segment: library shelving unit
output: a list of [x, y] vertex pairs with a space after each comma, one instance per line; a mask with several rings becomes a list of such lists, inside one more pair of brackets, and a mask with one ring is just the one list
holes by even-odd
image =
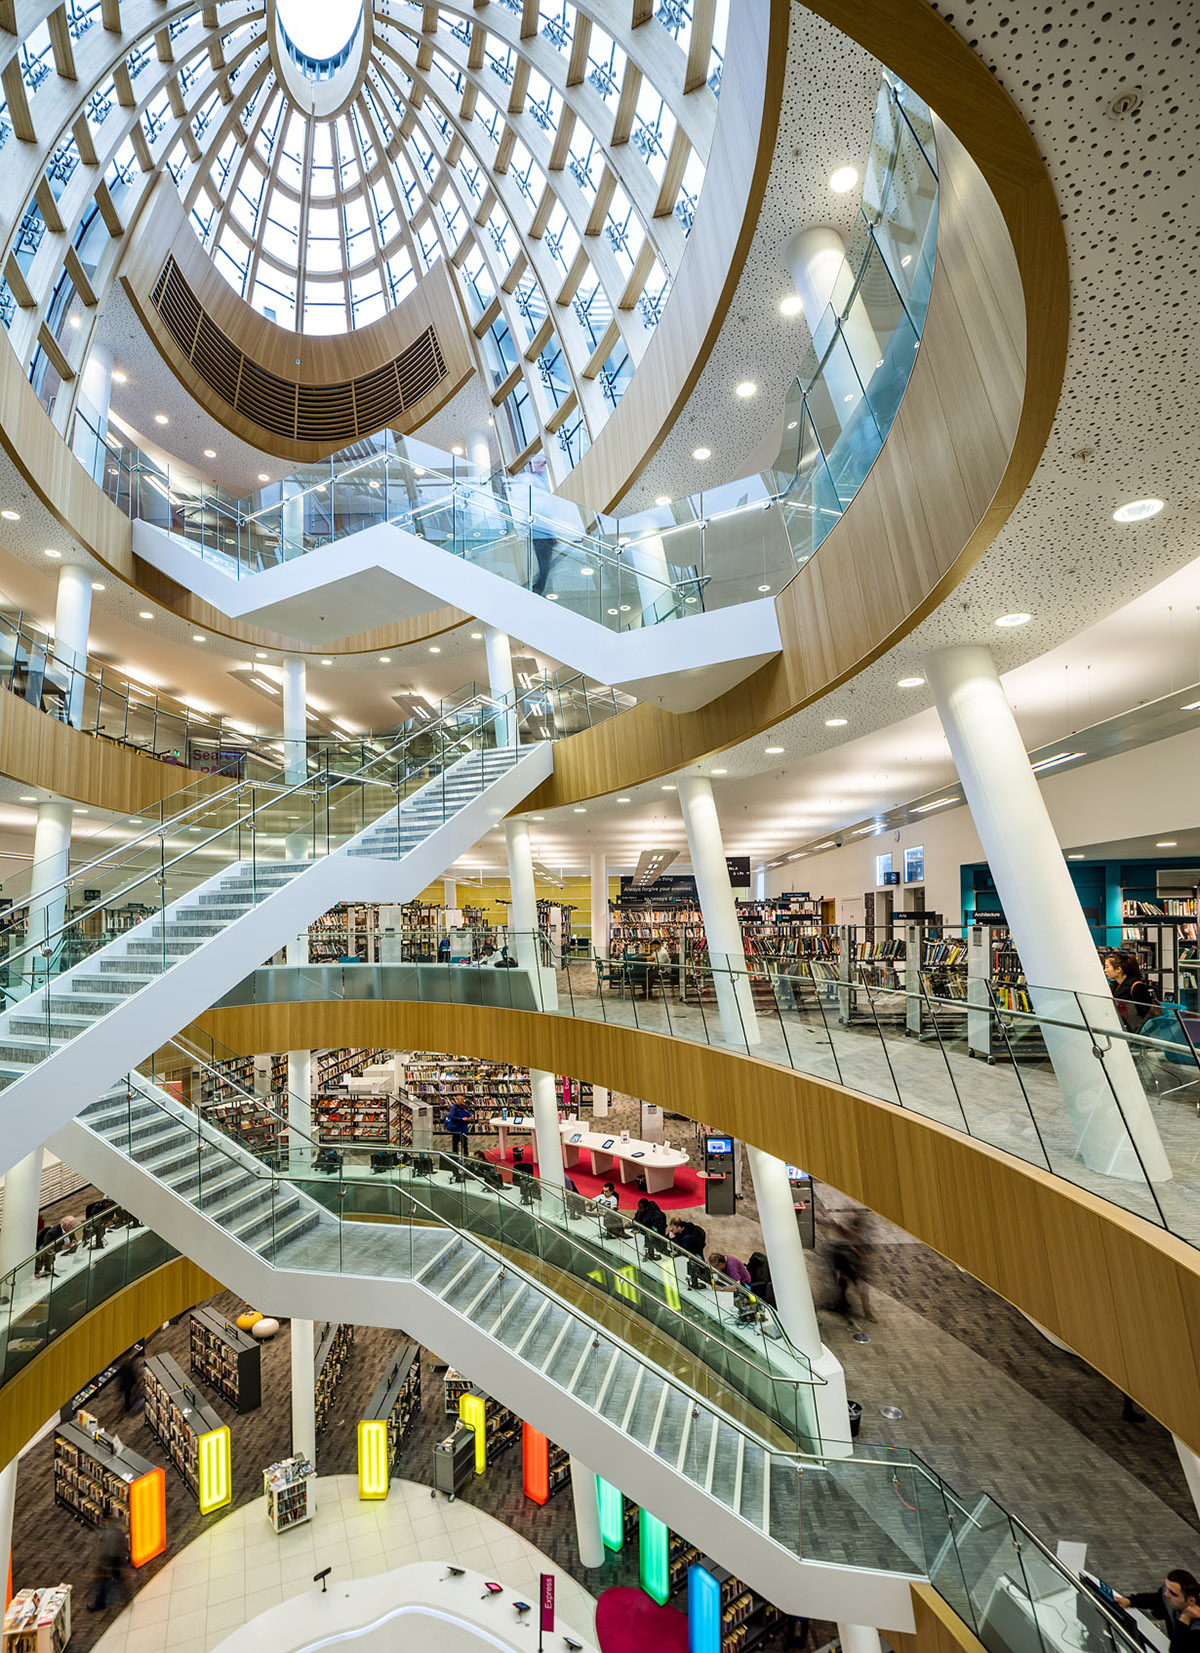
[[711, 1643], [693, 1642], [697, 1653], [745, 1653], [774, 1634], [785, 1615], [765, 1598], [752, 1590], [727, 1569], [706, 1557], [689, 1564], [683, 1576], [690, 1595], [693, 1585], [691, 1571], [693, 1567], [712, 1582], [707, 1586], [718, 1594], [720, 1620], [713, 1627]]
[[390, 1053], [385, 1049], [342, 1048], [318, 1052], [316, 1081], [319, 1089], [328, 1090], [340, 1085], [345, 1079], [360, 1076], [364, 1068], [384, 1061]]
[[1025, 974], [1007, 927], [983, 925], [970, 929], [967, 942], [967, 1054], [993, 1063], [997, 1061], [1045, 1060], [1047, 1053], [1039, 1027], [1024, 1015], [1008, 1020], [1003, 1012], [1030, 1013], [1032, 1005]]
[[80, 1411], [76, 1422], [59, 1423], [54, 1440], [54, 1494], [56, 1504], [67, 1508], [86, 1525], [97, 1526], [108, 1515], [123, 1529], [132, 1566], [139, 1567], [165, 1549], [165, 1478], [163, 1470], [126, 1448], [118, 1438], [104, 1431], [89, 1414]]
[[360, 1499], [386, 1498], [391, 1478], [399, 1472], [401, 1447], [419, 1415], [421, 1402], [421, 1372], [420, 1351], [417, 1345], [405, 1342], [398, 1346], [383, 1379], [375, 1391], [358, 1426], [358, 1470]]
[[315, 1426], [317, 1434], [321, 1434], [327, 1424], [334, 1391], [340, 1378], [353, 1341], [354, 1329], [351, 1323], [325, 1323], [321, 1329], [314, 1357], [314, 1380]]
[[192, 1311], [190, 1333], [190, 1369], [205, 1381], [241, 1414], [254, 1410], [261, 1405], [261, 1348], [257, 1340], [211, 1309], [200, 1307]]
[[145, 1420], [164, 1447], [172, 1463], [198, 1500], [201, 1515], [207, 1514], [232, 1502], [230, 1432], [217, 1413], [203, 1402], [175, 1360], [169, 1355], [148, 1357], [145, 1363]]
[[967, 944], [961, 939], [929, 937], [917, 923], [905, 927], [905, 1003], [906, 1033], [919, 1038], [958, 1037], [964, 1029], [967, 1006]]
[[287, 1132], [280, 1119], [268, 1106], [248, 1095], [231, 1094], [228, 1099], [205, 1102], [202, 1107], [203, 1116], [212, 1121], [225, 1134], [235, 1138], [257, 1157], [285, 1155], [287, 1147]]
[[267, 1517], [274, 1531], [280, 1533], [313, 1518], [317, 1508], [317, 1485], [315, 1468], [303, 1454], [298, 1454], [265, 1468], [263, 1478]]
[[668, 1588], [671, 1595], [686, 1589], [688, 1567], [703, 1560], [701, 1551], [687, 1540], [672, 1531], [669, 1535], [668, 1544]]
[[812, 942], [823, 939], [821, 903], [806, 896], [784, 895], [772, 900], [737, 903], [737, 909], [747, 958], [783, 959], [808, 957]]
[[6, 1611], [3, 1622], [3, 1653], [60, 1653], [66, 1646], [71, 1634], [70, 1600], [72, 1587], [64, 1583], [53, 1587], [37, 1589], [25, 1588], [15, 1594]]
[[389, 1145], [401, 1140], [401, 1112], [398, 1101], [391, 1096], [339, 1095], [318, 1097], [315, 1104], [315, 1129], [319, 1144], [328, 1146], [373, 1145]]
[[522, 1477], [524, 1495], [543, 1507], [551, 1498], [571, 1481], [570, 1457], [568, 1451], [549, 1440], [526, 1420], [522, 1426]]
[[404, 959], [418, 962], [436, 960], [438, 944], [440, 938], [442, 909], [439, 905], [410, 902], [403, 905], [401, 920], [401, 946]]
[[1122, 902], [1121, 947], [1137, 957], [1159, 1000], [1175, 1003], [1183, 1002], [1182, 995], [1196, 988], [1195, 968], [1197, 948], [1197, 900], [1193, 897], [1159, 897], [1154, 901], [1127, 899]]
[[[529, 1069], [427, 1052], [413, 1052], [405, 1065], [404, 1088], [410, 1102], [429, 1102], [433, 1107], [436, 1128], [440, 1128], [443, 1116], [453, 1102], [462, 1101], [471, 1109], [472, 1117], [468, 1135], [495, 1134], [489, 1120], [501, 1112], [529, 1114], [533, 1105]], [[593, 1096], [593, 1085], [560, 1076], [555, 1077], [556, 1097], [560, 1112], [579, 1112], [590, 1108]]]
[[452, 1367], [446, 1370], [444, 1377], [444, 1408], [446, 1415], [457, 1418], [460, 1414], [459, 1404], [463, 1394], [471, 1394], [474, 1390], [474, 1383]]
[[[472, 1385], [458, 1397], [458, 1415], [464, 1425], [475, 1434], [475, 1470], [477, 1475], [484, 1473], [489, 1463], [521, 1438], [522, 1420], [498, 1401], [484, 1394]], [[448, 1372], [447, 1383], [451, 1380]]]

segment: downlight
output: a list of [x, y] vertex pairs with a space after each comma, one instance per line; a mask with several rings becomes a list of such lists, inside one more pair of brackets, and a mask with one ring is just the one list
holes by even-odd
[[1113, 520], [1118, 523], [1127, 524], [1146, 520], [1156, 515], [1164, 509], [1164, 501], [1156, 498], [1147, 498], [1129, 502], [1117, 508], [1113, 513]]

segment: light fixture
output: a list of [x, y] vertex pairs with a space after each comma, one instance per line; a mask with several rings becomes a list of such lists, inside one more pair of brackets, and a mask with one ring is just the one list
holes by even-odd
[[192, 639], [194, 643], [203, 643], [207, 640], [204, 634], [193, 634]]
[[553, 602], [557, 602], [559, 599], [559, 593], [551, 592], [546, 594], [546, 600]]
[[710, 772], [714, 776], [722, 776], [727, 774], [728, 772], [726, 768], [715, 768]]
[[901, 678], [896, 685], [901, 688], [913, 688], [924, 685], [925, 681], [924, 677], [919, 675]]
[[1173, 840], [1163, 840], [1161, 841], [1157, 841], [1155, 847], [1163, 848], [1166, 847], [1177, 847], [1177, 841]]
[[769, 593], [772, 589], [769, 584], [761, 584], [758, 588], [759, 593]]
[[786, 428], [790, 431], [797, 428], [798, 421], [794, 420], [789, 422]]
[[783, 753], [785, 749], [780, 746], [770, 746], [764, 749], [767, 755], [778, 755]]
[[322, 658], [320, 662], [321, 666], [330, 666], [334, 663], [331, 658]]
[[1117, 508], [1113, 513], [1113, 520], [1119, 523], [1127, 523], [1145, 520], [1158, 514], [1164, 507], [1164, 501], [1156, 498], [1146, 498], [1129, 502]]
[[843, 399], [844, 403], [851, 403], [854, 399], [854, 392], [849, 392], [844, 395]]
[[814, 846], [814, 850], [824, 850], [835, 846], [835, 840], [829, 840]]
[[154, 618], [153, 611], [139, 611], [139, 617], [146, 621]]
[[251, 677], [249, 680], [251, 684], [272, 695], [277, 695], [279, 691], [277, 686], [266, 679], [261, 677]]
[[906, 254], [900, 259], [901, 268], [907, 268], [911, 264], [912, 254]]
[[269, 477], [268, 473], [258, 473], [258, 480], [264, 483], [268, 481]]
[[913, 813], [924, 813], [956, 802], [956, 799], [952, 797], [945, 797], [922, 805], [914, 807]]
[[632, 801], [628, 796], [617, 797], [616, 802], [619, 804], [628, 804]]
[[1031, 618], [1031, 614], [1018, 612], [1005, 615], [997, 618], [995, 622], [996, 626], [1004, 628], [1016, 627], [1027, 623]]
[[255, 658], [260, 660], [269, 658], [267, 652], [263, 651], [256, 651]]
[[162, 413], [156, 413], [154, 416], [155, 423], [161, 426], [166, 426], [169, 422], [168, 416]]
[[107, 589], [103, 582], [94, 582], [92, 588], [93, 592], [103, 592]]
[[379, 663], [384, 664], [391, 664], [391, 657], [387, 656], [379, 656]]
[[757, 392], [758, 387], [755, 381], [745, 380], [738, 383], [736, 387], [736, 395], [742, 399], [747, 399], [754, 396]]
[[204, 449], [204, 456], [211, 459], [216, 457], [216, 450], [208, 449]]
[[840, 727], [846, 725], [848, 721], [846, 718], [836, 717], [838, 718], [830, 718], [825, 720], [825, 726], [832, 728]]
[[1067, 752], [1063, 751], [1032, 764], [1033, 773], [1037, 774], [1045, 770], [1077, 759], [1085, 755], [1082, 751]]
[[800, 296], [796, 294], [790, 294], [780, 302], [779, 309], [781, 314], [786, 317], [793, 317], [801, 313], [803, 309], [803, 302]]
[[15, 522], [20, 520], [20, 514], [12, 510], [6, 509], [0, 512], [0, 516], [6, 521]]
[[855, 167], [848, 164], [835, 170], [830, 177], [829, 186], [832, 192], [840, 194], [846, 193], [853, 189], [858, 181], [858, 173]]
[[1069, 853], [1066, 858], [1073, 861], [1080, 861], [1086, 858], [1083, 852], [1075, 852], [1073, 853]]
[[75, 815], [85, 816], [90, 812], [84, 808], [76, 808], [71, 812]]
[[677, 792], [677, 786], [673, 784], [664, 784], [661, 788], [662, 791], [667, 792]]
[[470, 633], [471, 640], [483, 640], [485, 635], [481, 633]]
[[127, 377], [126, 373], [117, 369], [113, 369], [111, 376], [113, 382], [122, 384], [127, 382]]
[[36, 797], [32, 795], [21, 795], [19, 801], [26, 803], [34, 803], [38, 801]]
[[708, 447], [700, 446], [693, 450], [692, 456], [694, 460], [702, 462], [708, 460], [711, 456], [711, 451]]
[[442, 652], [440, 647], [436, 645], [431, 645], [429, 651], [432, 654], [439, 654]]
[[452, 454], [461, 457], [464, 455], [464, 450], [462, 446], [457, 445], [451, 448]]
[[576, 806], [573, 812], [579, 814], [587, 812], [585, 806]]
[[53, 548], [46, 548], [44, 554], [53, 559], [61, 559], [62, 553], [60, 550]]
[[657, 497], [655, 502], [657, 507], [668, 507], [672, 502], [673, 497], [662, 495]]

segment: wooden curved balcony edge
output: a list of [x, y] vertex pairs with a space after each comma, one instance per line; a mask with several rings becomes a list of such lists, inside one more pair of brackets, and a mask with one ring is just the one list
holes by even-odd
[[1200, 1249], [1066, 1180], [900, 1107], [759, 1059], [631, 1028], [555, 1015], [476, 1006], [369, 1000], [211, 1009], [196, 1025], [239, 1053], [315, 1047], [380, 1047], [437, 1050], [557, 1072], [622, 1091], [698, 1120], [715, 1121], [739, 1138], [806, 1169], [903, 1228], [967, 1271], [1060, 1339], [1196, 1451], [1200, 1442]]
[[192, 1261], [181, 1257], [166, 1263], [110, 1296], [65, 1330], [0, 1387], [0, 1468], [9, 1462], [45, 1422], [48, 1414], [68, 1401], [135, 1342], [204, 1299], [222, 1291], [223, 1285]]

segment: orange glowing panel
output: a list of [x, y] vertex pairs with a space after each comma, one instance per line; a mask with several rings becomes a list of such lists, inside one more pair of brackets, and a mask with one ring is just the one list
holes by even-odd
[[539, 1505], [546, 1505], [549, 1495], [548, 1438], [524, 1421], [523, 1426], [523, 1489], [526, 1496]]
[[132, 1482], [129, 1488], [130, 1534], [130, 1557], [132, 1566], [137, 1568], [162, 1553], [166, 1549], [165, 1475], [162, 1468], [155, 1468]]

